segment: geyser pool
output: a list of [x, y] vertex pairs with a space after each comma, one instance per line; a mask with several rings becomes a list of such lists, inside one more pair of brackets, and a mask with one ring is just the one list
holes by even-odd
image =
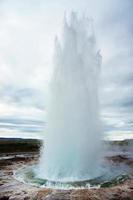
[[99, 171], [101, 152], [101, 123], [99, 117], [99, 109], [98, 90], [99, 76], [101, 61], [101, 55], [97, 49], [94, 31], [93, 28], [92, 21], [85, 16], [78, 18], [76, 13], [72, 12], [69, 24], [65, 18], [62, 39], [60, 43], [57, 37], [55, 41], [54, 70], [49, 91], [49, 99], [47, 107], [47, 130], [45, 135], [44, 146], [41, 155], [37, 175], [45, 180], [67, 182], [72, 180], [76, 181], [92, 179], [100, 175], [100, 169]]
[[87, 189], [105, 187], [109, 187], [114, 186], [123, 182], [128, 179], [128, 172], [126, 168], [124, 166], [124, 168], [120, 165], [107, 165], [102, 167], [103, 172], [100, 176], [90, 179], [86, 180], [74, 181], [52, 181], [41, 178], [39, 178], [37, 173], [38, 167], [35, 165], [31, 165], [33, 166], [26, 166], [14, 172], [14, 176], [17, 180], [27, 184], [32, 185], [39, 187], [53, 188], [58, 189], [82, 189], [86, 188]]

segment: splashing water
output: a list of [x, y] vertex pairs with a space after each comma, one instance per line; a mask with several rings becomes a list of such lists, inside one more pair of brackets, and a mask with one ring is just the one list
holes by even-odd
[[65, 19], [61, 45], [56, 37], [55, 44], [54, 71], [50, 86], [50, 91], [48, 107], [47, 126], [47, 131], [44, 143], [45, 143], [40, 160], [38, 172], [38, 176], [45, 179], [53, 181], [69, 181], [90, 179], [98, 176], [100, 171], [99, 167], [100, 163], [101, 147], [101, 128], [99, 116], [98, 86], [101, 58], [99, 51], [97, 51], [96, 42], [93, 28], [92, 21], [84, 16], [80, 18], [78, 18], [76, 13], [72, 13], [69, 24]]

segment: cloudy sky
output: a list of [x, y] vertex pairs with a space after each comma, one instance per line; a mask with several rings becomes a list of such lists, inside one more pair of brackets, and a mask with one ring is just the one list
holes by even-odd
[[104, 125], [104, 132], [107, 134], [111, 133], [117, 136], [122, 133], [130, 138], [133, 128], [133, 69], [133, 22], [133, 0], [127, 0], [71, 0], [0, 0], [0, 135], [11, 136], [38, 137], [45, 128], [45, 116], [46, 112], [47, 86], [50, 79], [52, 68], [52, 60], [54, 39], [56, 34], [60, 34], [62, 27], [64, 12], [68, 15], [73, 10], [80, 14], [85, 13], [88, 17], [93, 18], [97, 42], [103, 58], [103, 62], [101, 72], [100, 94], [101, 108], [101, 114]]

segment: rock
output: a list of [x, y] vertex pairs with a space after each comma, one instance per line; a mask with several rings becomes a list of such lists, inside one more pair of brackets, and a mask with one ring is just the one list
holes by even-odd
[[52, 189], [48, 189], [44, 188], [45, 189], [40, 189], [36, 194], [34, 198], [34, 200], [42, 200], [49, 196], [53, 191]]
[[1, 198], [0, 196], [0, 200], [9, 200], [9, 197], [7, 196], [2, 196]]
[[[133, 164], [133, 159], [127, 156], [128, 155], [123, 155], [123, 152], [118, 155], [111, 155], [106, 158], [107, 163], [111, 162], [118, 165], [120, 163], [126, 165], [128, 170], [130, 167], [130, 171], [127, 170], [128, 176], [123, 174], [114, 180], [112, 180], [112, 184], [108, 183], [109, 182], [104, 183], [102, 188], [96, 189], [92, 189], [64, 190], [60, 190], [44, 188], [34, 187], [34, 186], [22, 183], [14, 179], [13, 175], [13, 171], [18, 169], [24, 165], [29, 165], [37, 163], [38, 154], [38, 150], [30, 153], [29, 150], [30, 145], [26, 148], [28, 152], [24, 152], [23, 145], [22, 143], [19, 151], [22, 146], [22, 152], [20, 150], [19, 154], [15, 152], [11, 154], [9, 153], [3, 154], [2, 152], [0, 159], [0, 200], [133, 200], [133, 174], [131, 170], [132, 162]], [[126, 142], [118, 144], [117, 145], [126, 147], [127, 141]], [[32, 173], [30, 173], [28, 178], [32, 177]], [[101, 181], [98, 177], [97, 182]], [[40, 178], [40, 184], [43, 182]], [[113, 143], [113, 147], [116, 145]], [[129, 140], [128, 143], [129, 145]]]
[[32, 197], [29, 196], [25, 196], [22, 195], [18, 196], [13, 196], [9, 197], [9, 200], [28, 200]]

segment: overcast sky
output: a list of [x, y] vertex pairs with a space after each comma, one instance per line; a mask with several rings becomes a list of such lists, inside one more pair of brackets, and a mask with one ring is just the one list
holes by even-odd
[[[7, 128], [12, 132], [25, 130], [25, 133], [35, 131], [35, 132], [40, 131], [42, 121], [45, 121], [45, 117], [47, 92], [47, 86], [52, 69], [52, 60], [54, 39], [56, 35], [60, 34], [62, 28], [64, 12], [68, 15], [72, 10], [77, 11], [80, 15], [84, 13], [89, 17], [93, 18], [97, 42], [103, 58], [103, 62], [101, 72], [101, 81], [100, 86], [101, 90], [100, 95], [101, 105], [101, 114], [104, 121], [104, 130], [107, 132], [113, 132], [117, 133], [122, 132], [130, 133], [133, 129], [133, 122], [132, 118], [133, 114], [133, 33], [133, 0], [127, 0], [56, 0], [0, 0], [0, 123], [1, 131], [6, 133]], [[25, 126], [29, 128], [24, 129]], [[15, 120], [20, 120], [19, 122]]]

